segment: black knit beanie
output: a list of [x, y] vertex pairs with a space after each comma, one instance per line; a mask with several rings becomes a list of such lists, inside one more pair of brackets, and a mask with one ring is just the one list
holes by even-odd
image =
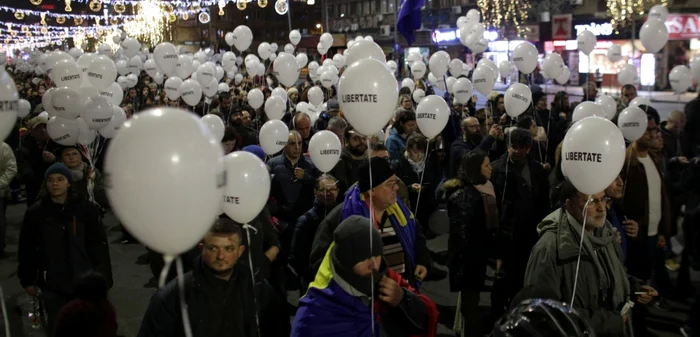
[[[373, 188], [378, 186], [385, 182], [388, 179], [395, 175], [395, 173], [390, 164], [386, 159], [378, 157], [373, 157], [368, 161], [358, 167], [359, 173], [358, 186], [361, 192], [366, 192]], [[371, 166], [372, 183], [370, 187], [370, 162]]]

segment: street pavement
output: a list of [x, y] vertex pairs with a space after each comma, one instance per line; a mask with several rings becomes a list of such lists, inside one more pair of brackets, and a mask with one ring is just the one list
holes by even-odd
[[[110, 298], [116, 308], [120, 335], [127, 337], [136, 337], [142, 318], [147, 308], [149, 300], [156, 289], [143, 286], [149, 283], [151, 273], [148, 265], [136, 265], [137, 258], [147, 250], [139, 244], [121, 244], [117, 242], [121, 236], [114, 217], [108, 214], [104, 221], [108, 231], [115, 286], [110, 290]], [[7, 218], [8, 222], [7, 235], [9, 258], [0, 261], [0, 284], [4, 293], [3, 299], [7, 305], [12, 336], [41, 337], [45, 335], [40, 331], [32, 328], [27, 315], [30, 307], [30, 298], [20, 286], [16, 274], [17, 262], [16, 258], [17, 242], [22, 219], [26, 206], [22, 205], [10, 205], [7, 209]], [[440, 321], [438, 336], [443, 337], [454, 336], [452, 329], [456, 307], [457, 297], [455, 293], [450, 293], [447, 278], [439, 281], [429, 281], [424, 283], [423, 292], [436, 302], [440, 311]], [[688, 310], [687, 306], [672, 301], [673, 311], [667, 312], [653, 311], [652, 328], [658, 337], [680, 336], [679, 328], [685, 321]], [[429, 248], [435, 251], [445, 251], [447, 246], [447, 234], [428, 241]], [[482, 293], [481, 306], [488, 311], [489, 301], [489, 293]], [[289, 291], [289, 302], [295, 305], [298, 298], [298, 291]], [[696, 282], [700, 280], [700, 274], [696, 273], [692, 276]], [[0, 336], [6, 336], [2, 325]]]

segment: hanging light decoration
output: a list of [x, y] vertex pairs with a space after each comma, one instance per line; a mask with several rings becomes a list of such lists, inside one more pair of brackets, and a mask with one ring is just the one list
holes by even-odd
[[247, 6], [247, 4], [246, 0], [237, 0], [236, 5], [237, 8], [242, 11], [243, 10], [245, 10]]
[[121, 14], [125, 11], [126, 7], [123, 1], [121, 1], [116, 3], [115, 3], [113, 7], [115, 12], [119, 14]]
[[187, 21], [189, 18], [189, 14], [186, 12], [181, 15], [181, 19], [184, 21]]
[[48, 33], [48, 29], [46, 27], [42, 27], [40, 31], [43, 35], [44, 33], [44, 35]]
[[[101, 10], [102, 8], [102, 3], [97, 0], [93, 0], [89, 3], [89, 7], [93, 12], [97, 12]], [[71, 0], [67, 0], [65, 1], [69, 1]]]
[[211, 19], [209, 13], [205, 12], [201, 12], [198, 16], [199, 22], [203, 24], [205, 24], [209, 23]]
[[41, 13], [40, 15], [41, 19], [40, 24], [45, 26], [47, 24], [46, 21], [46, 13]]
[[119, 23], [119, 19], [117, 17], [112, 16], [109, 20], [111, 25], [117, 25]]
[[152, 45], [156, 45], [162, 40], [164, 31], [166, 27], [166, 17], [159, 0], [145, 0], [140, 2], [134, 9], [135, 13], [134, 20], [123, 27], [127, 35], [151, 44]]
[[275, 6], [275, 10], [279, 15], [283, 15], [287, 13], [288, 9], [288, 5], [286, 0], [277, 0], [275, 3], [274, 8]]
[[59, 24], [61, 24], [65, 23], [66, 19], [64, 16], [60, 16], [56, 18], [56, 22]]
[[17, 31], [14, 31], [10, 32], [10, 35], [13, 37], [17, 36]]
[[77, 25], [81, 25], [84, 21], [84, 19], [80, 17], [75, 17], [74, 20], [74, 24]]
[[193, 3], [190, 7], [191, 10], [195, 12], [197, 12], [201, 10], [201, 5], [198, 3]]
[[218, 0], [218, 5], [219, 9], [218, 14], [220, 16], [224, 16], [225, 14], [224, 8], [226, 4], [224, 0], [220, 0], [219, 2]]
[[37, 6], [41, 4], [42, 2], [42, 0], [30, 0], [30, 3], [33, 5]]
[[167, 21], [170, 23], [174, 23], [177, 19], [177, 18], [176, 14], [169, 14], [167, 18]]
[[258, 4], [260, 8], [265, 8], [268, 4], [268, 0], [258, 0]]
[[8, 38], [5, 38], [4, 43], [7, 45], [11, 44], [12, 40], [10, 37], [6, 37]]
[[71, 5], [71, 1], [73, 0], [65, 0], [65, 6], [64, 11], [67, 12], [71, 12], [72, 10]]
[[14, 14], [15, 19], [19, 20], [23, 20], [25, 16], [24, 12], [22, 11], [16, 11]]
[[24, 34], [25, 33], [29, 31], [29, 27], [27, 26], [22, 26], [21, 30]]

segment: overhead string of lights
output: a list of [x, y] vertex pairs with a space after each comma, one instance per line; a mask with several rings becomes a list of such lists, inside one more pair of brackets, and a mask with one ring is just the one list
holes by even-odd
[[52, 30], [72, 32], [79, 31], [93, 30], [96, 31], [97, 29], [110, 30], [115, 30], [120, 28], [127, 24], [121, 23], [112, 25], [98, 26], [100, 27], [90, 26], [85, 27], [81, 26], [55, 26], [51, 25], [31, 24], [25, 24], [13, 22], [0, 21], [0, 25], [8, 27], [23, 29], [42, 30], [40, 29], [45, 28], [50, 31]]

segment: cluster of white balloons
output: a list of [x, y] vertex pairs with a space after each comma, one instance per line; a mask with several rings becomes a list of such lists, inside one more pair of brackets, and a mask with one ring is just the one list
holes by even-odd
[[485, 27], [480, 21], [481, 15], [479, 11], [475, 9], [472, 9], [468, 11], [466, 16], [459, 17], [456, 23], [459, 30], [459, 39], [461, 44], [471, 49], [474, 54], [482, 53], [488, 49], [488, 40], [484, 37]]

